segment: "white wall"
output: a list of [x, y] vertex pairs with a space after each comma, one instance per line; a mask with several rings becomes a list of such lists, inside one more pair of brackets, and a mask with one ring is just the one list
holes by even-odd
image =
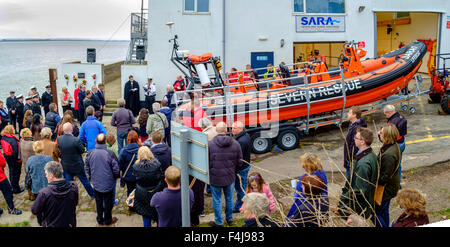
[[[365, 41], [368, 58], [376, 56], [375, 44], [376, 40], [376, 34], [375, 11], [382, 11], [396, 12], [401, 11], [430, 12], [441, 12], [445, 16], [442, 25], [441, 41], [450, 40], [450, 29], [446, 29], [446, 18], [450, 8], [449, 2], [445, 0], [428, 0], [425, 5], [423, 1], [415, 0], [379, 0], [375, 1], [367, 0], [346, 0], [345, 12], [346, 32], [338, 32], [296, 33], [295, 18], [293, 11], [293, 0], [280, 1], [276, 0], [226, 0], [225, 55], [225, 60], [223, 60], [223, 20], [222, 9], [223, 0], [210, 0], [210, 14], [202, 15], [183, 14], [183, 0], [149, 0], [149, 44], [147, 57], [149, 75], [154, 78], [154, 81], [163, 85], [174, 82], [179, 71], [170, 61], [172, 44], [168, 42], [176, 33], [179, 37], [180, 50], [190, 50], [192, 54], [201, 54], [207, 52], [212, 52], [214, 56], [221, 56], [224, 69], [228, 72], [232, 66], [242, 70], [250, 61], [250, 53], [258, 51], [274, 51], [274, 64], [284, 61], [289, 64], [293, 62], [293, 42], [341, 41]], [[450, 42], [440, 42], [441, 46], [440, 53], [450, 52]], [[171, 29], [165, 24], [171, 20], [175, 23]], [[280, 47], [280, 39], [285, 39], [285, 47]], [[259, 41], [260, 36], [268, 37], [266, 41]], [[366, 6], [362, 12], [358, 12], [359, 6]], [[162, 95], [157, 95], [157, 99], [161, 99]]]
[[[84, 73], [86, 82], [86, 89], [90, 89], [95, 84], [97, 85], [103, 81], [102, 74], [102, 68], [103, 64], [79, 63], [65, 63], [61, 64], [58, 75], [57, 85], [57, 89], [58, 105], [61, 110], [60, 97], [60, 92], [62, 91], [62, 87], [66, 86], [72, 97], [74, 97], [74, 91], [79, 83], [82, 83], [83, 79], [78, 78], [75, 83], [73, 79], [73, 75], [76, 75], [78, 77], [78, 73]], [[69, 79], [68, 82], [63, 75], [68, 75]], [[91, 75], [95, 74], [96, 78], [95, 82]]]

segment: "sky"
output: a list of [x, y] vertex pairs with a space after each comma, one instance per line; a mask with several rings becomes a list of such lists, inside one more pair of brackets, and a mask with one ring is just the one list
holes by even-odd
[[[141, 6], [141, 0], [0, 0], [0, 39], [23, 38], [66, 38], [97, 39], [130, 40], [130, 20], [129, 15], [133, 12], [140, 12]], [[144, 8], [147, 8], [148, 0], [144, 0]]]

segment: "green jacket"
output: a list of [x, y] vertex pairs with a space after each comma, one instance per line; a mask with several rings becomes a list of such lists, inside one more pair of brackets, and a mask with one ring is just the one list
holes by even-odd
[[154, 132], [159, 131], [161, 134], [164, 139], [164, 137], [165, 131], [164, 133], [165, 128], [169, 127], [169, 124], [166, 117], [163, 113], [159, 112], [157, 112], [154, 114], [149, 115], [147, 122], [146, 128], [147, 134], [148, 132], [150, 139]]
[[380, 149], [380, 153], [378, 154], [378, 158], [380, 170], [380, 176], [378, 182], [379, 185], [385, 186], [384, 192], [383, 194], [382, 201], [386, 201], [395, 197], [400, 188], [400, 180], [398, 170], [400, 162], [400, 153], [401, 155], [400, 149], [397, 143], [393, 144], [385, 145]]
[[368, 220], [373, 214], [375, 205], [374, 200], [374, 195], [378, 174], [378, 164], [377, 157], [373, 152], [371, 147], [356, 155], [350, 167], [350, 172], [342, 192], [341, 198], [338, 207], [338, 209], [341, 215], [347, 216], [355, 212], [356, 213], [363, 216]]
[[116, 156], [118, 159], [118, 151], [107, 143], [106, 145], [107, 149], [108, 150], [112, 151]]

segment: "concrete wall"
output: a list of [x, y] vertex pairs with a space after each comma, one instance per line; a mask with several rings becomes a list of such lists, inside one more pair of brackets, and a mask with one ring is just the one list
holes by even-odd
[[[404, 11], [417, 12], [438, 12], [443, 14], [444, 20], [441, 24], [441, 33], [440, 52], [450, 52], [450, 42], [442, 42], [450, 39], [450, 29], [446, 29], [446, 21], [450, 6], [446, 0], [430, 0], [426, 2], [415, 0], [379, 0], [375, 1], [367, 0], [347, 0], [345, 4], [346, 13], [341, 15], [345, 16], [345, 32], [334, 32], [296, 33], [296, 15], [293, 11], [293, 1], [259, 0], [227, 0], [225, 10], [225, 37], [223, 33], [223, 0], [210, 0], [210, 14], [189, 14], [183, 13], [183, 0], [149, 0], [149, 17], [148, 74], [161, 86], [174, 82], [176, 75], [181, 73], [170, 61], [172, 44], [168, 42], [176, 33], [179, 37], [180, 50], [190, 50], [191, 54], [201, 54], [207, 52], [212, 52], [214, 56], [221, 56], [222, 64], [227, 73], [232, 66], [242, 70], [246, 64], [250, 63], [250, 52], [265, 51], [273, 51], [275, 64], [285, 61], [290, 64], [293, 59], [293, 42], [362, 41], [366, 43], [367, 57], [376, 57], [376, 27], [375, 12], [400, 12]], [[176, 23], [170, 28], [165, 24], [170, 21]], [[281, 38], [285, 40], [284, 48], [280, 46]], [[360, 5], [366, 7], [363, 11], [359, 12]], [[258, 40], [261, 37], [267, 37], [265, 41]], [[157, 99], [163, 96], [158, 94]], [[223, 46], [225, 42], [225, 54]]]
[[119, 62], [107, 65], [104, 66], [103, 71], [104, 83], [107, 83], [112, 81], [118, 78], [121, 78], [121, 67], [124, 63], [124, 61], [120, 61], [122, 62]]

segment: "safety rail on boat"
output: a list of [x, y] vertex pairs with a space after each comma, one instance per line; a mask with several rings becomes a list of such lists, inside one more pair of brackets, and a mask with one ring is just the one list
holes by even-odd
[[[232, 124], [235, 115], [234, 110], [235, 105], [239, 110], [239, 107], [244, 105], [249, 102], [233, 103], [234, 98], [249, 96], [253, 97], [256, 95], [271, 95], [280, 91], [295, 89], [296, 90], [305, 91], [306, 102], [280, 107], [269, 107], [262, 110], [269, 111], [286, 107], [289, 107], [306, 104], [307, 106], [307, 112], [305, 124], [305, 132], [307, 133], [310, 128], [311, 94], [310, 90], [325, 84], [336, 83], [341, 82], [341, 86], [340, 88], [342, 95], [336, 97], [325, 99], [330, 100], [343, 98], [343, 104], [340, 116], [339, 125], [342, 124], [344, 111], [346, 103], [346, 89], [343, 70], [339, 70], [340, 78], [312, 83], [308, 82], [309, 77], [334, 73], [335, 74], [339, 71], [325, 72], [285, 78], [273, 79], [265, 79], [259, 82], [251, 82], [242, 84], [238, 83], [234, 84], [228, 84], [222, 87], [217, 87], [194, 89], [176, 92], [175, 103], [179, 105], [190, 102], [191, 98], [184, 99], [189, 93], [200, 94], [207, 92], [214, 92], [217, 90], [221, 90], [224, 95], [205, 95], [201, 96], [202, 102], [214, 100], [218, 106], [207, 107], [211, 109], [218, 108], [223, 108], [224, 103], [225, 105], [226, 114], [217, 114], [213, 117], [226, 117], [228, 124]], [[259, 84], [266, 84], [267, 90], [256, 91], [241, 93], [232, 93], [230, 89], [251, 86], [255, 86], [255, 84], [259, 86]], [[296, 79], [303, 78], [303, 84], [286, 86], [284, 87], [271, 89], [269, 85], [274, 82], [287, 81]], [[270, 100], [270, 97], [264, 97], [264, 98], [255, 102], [256, 104], [265, 103]], [[335, 88], [325, 88], [322, 92], [326, 93], [337, 90]], [[249, 110], [243, 112], [243, 114], [248, 113], [258, 112], [258, 110]], [[325, 100], [317, 100], [313, 103], [324, 101]]]

